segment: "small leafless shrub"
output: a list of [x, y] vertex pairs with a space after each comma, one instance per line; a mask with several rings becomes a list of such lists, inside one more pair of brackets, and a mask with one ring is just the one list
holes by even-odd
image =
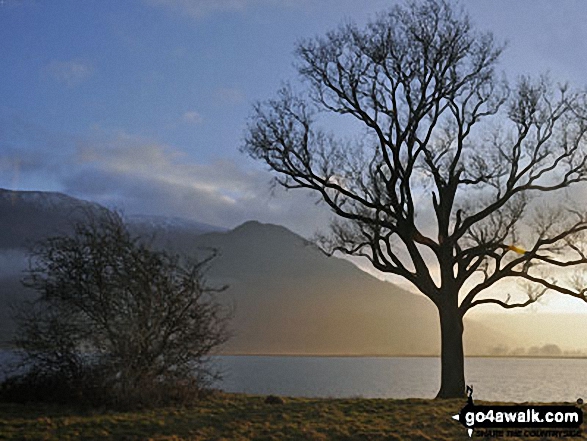
[[219, 375], [208, 362], [208, 356], [229, 338], [228, 325], [231, 312], [217, 301], [216, 294], [223, 290], [209, 287], [204, 278], [205, 271], [215, 254], [199, 262], [186, 263], [184, 259], [166, 252], [153, 250], [145, 241], [131, 235], [119, 214], [108, 212], [77, 224], [71, 235], [50, 238], [38, 244], [31, 252], [29, 269], [22, 283], [40, 293], [37, 300], [23, 304], [14, 314], [19, 327], [14, 343], [24, 354], [23, 363], [30, 367], [28, 373], [8, 380], [3, 387], [3, 397], [17, 396], [62, 401], [83, 401], [89, 404], [105, 404], [125, 407], [164, 404], [174, 400], [184, 402], [197, 396]]

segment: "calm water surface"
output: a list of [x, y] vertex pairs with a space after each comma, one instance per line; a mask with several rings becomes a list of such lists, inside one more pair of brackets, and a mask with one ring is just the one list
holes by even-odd
[[[226, 391], [256, 394], [272, 394], [288, 396], [323, 397], [408, 398], [433, 398], [439, 389], [440, 359], [431, 357], [291, 357], [269, 356], [217, 356], [212, 360], [224, 374], [224, 379], [216, 386]], [[479, 400], [488, 400], [518, 402], [530, 401], [543, 402], [574, 402], [579, 398], [587, 399], [587, 359], [476, 358], [466, 358], [465, 363], [466, 383], [474, 386], [474, 397]], [[2, 368], [12, 356], [8, 351], [0, 351], [0, 379], [2, 375]]]
[[[433, 398], [439, 389], [440, 359], [431, 357], [284, 357], [248, 356], [223, 356], [216, 358], [217, 365], [223, 369], [225, 378], [219, 386], [226, 391], [256, 394], [274, 394], [290, 396], [323, 397], [408, 398]], [[467, 358], [465, 362], [466, 382], [473, 385], [475, 399], [518, 402], [531, 401], [545, 402], [560, 401], [574, 402], [579, 398], [587, 399], [587, 359], [473, 358]]]

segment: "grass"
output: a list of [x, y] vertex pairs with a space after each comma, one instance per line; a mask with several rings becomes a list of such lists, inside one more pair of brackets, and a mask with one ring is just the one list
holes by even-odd
[[[463, 427], [450, 418], [464, 406], [465, 400], [460, 400], [324, 399], [286, 398], [285, 404], [265, 404], [264, 397], [235, 394], [218, 393], [192, 407], [122, 412], [78, 410], [38, 404], [30, 405], [0, 403], [0, 440], [106, 440], [360, 440], [450, 440], [469, 439]], [[508, 440], [527, 439], [509, 437]]]

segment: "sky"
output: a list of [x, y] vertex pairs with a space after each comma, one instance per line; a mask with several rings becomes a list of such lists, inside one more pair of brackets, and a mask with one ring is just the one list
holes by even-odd
[[[256, 101], [269, 99], [285, 81], [297, 81], [293, 49], [300, 39], [322, 35], [347, 20], [362, 24], [397, 2], [390, 0], [163, 0], [0, 0], [0, 187], [16, 190], [58, 191], [120, 209], [129, 214], [150, 214], [184, 217], [230, 229], [250, 219], [281, 224], [308, 238], [327, 225], [331, 214], [310, 194], [270, 187], [271, 175], [265, 168], [240, 152], [247, 120]], [[579, 88], [587, 87], [587, 2], [576, 0], [557, 2], [549, 0], [471, 0], [462, 2], [479, 29], [493, 32], [498, 41], [508, 42], [499, 67], [513, 81], [521, 74], [538, 75], [548, 72], [554, 81], [566, 81]]]

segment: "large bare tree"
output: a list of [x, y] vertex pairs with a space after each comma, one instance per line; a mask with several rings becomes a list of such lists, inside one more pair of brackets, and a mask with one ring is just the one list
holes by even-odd
[[[297, 93], [290, 85], [281, 89], [275, 99], [255, 105], [243, 150], [268, 164], [283, 187], [313, 189], [336, 215], [329, 234], [321, 239], [327, 251], [366, 257], [377, 270], [405, 278], [438, 307], [441, 329], [441, 387], [437, 397], [456, 397], [464, 395], [463, 344], [463, 315], [473, 307], [491, 303], [506, 308], [524, 307], [534, 302], [547, 291], [555, 291], [585, 300], [585, 291], [576, 283], [554, 279], [554, 271], [587, 264], [587, 255], [580, 244], [587, 225], [585, 211], [563, 204], [565, 194], [587, 180], [585, 95], [560, 85], [553, 87], [547, 78], [521, 78], [511, 87], [495, 71], [502, 48], [490, 33], [476, 32], [462, 8], [443, 0], [422, 0], [396, 6], [362, 28], [348, 23], [322, 37], [303, 41], [297, 47], [298, 67], [304, 86]], [[503, 297], [489, 289], [508, 278], [525, 281], [525, 294]], [[360, 137], [342, 139], [331, 133], [342, 125], [361, 128]], [[545, 209], [533, 197], [542, 195], [552, 204]], [[335, 124], [327, 114], [336, 115], [341, 122]]]

